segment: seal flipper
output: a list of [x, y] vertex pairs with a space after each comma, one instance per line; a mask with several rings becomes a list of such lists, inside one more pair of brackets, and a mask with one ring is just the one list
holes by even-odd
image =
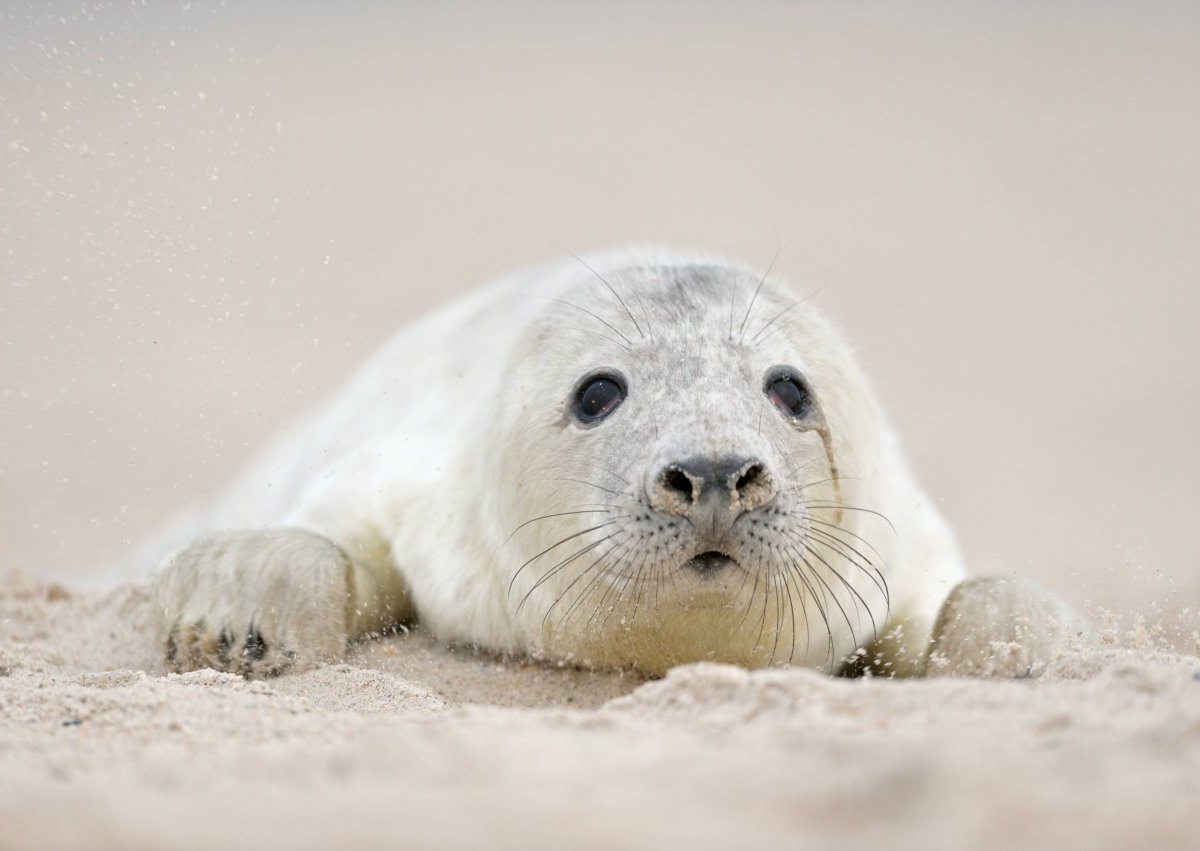
[[1094, 632], [1086, 618], [1068, 603], [1036, 583], [1016, 576], [991, 576], [967, 580], [956, 586], [943, 604], [933, 630], [923, 676], [958, 676], [992, 678], [1026, 678], [1040, 676], [1056, 654], [1064, 650], [1094, 642]]

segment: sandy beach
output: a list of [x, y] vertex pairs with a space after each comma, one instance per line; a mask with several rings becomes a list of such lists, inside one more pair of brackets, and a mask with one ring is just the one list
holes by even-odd
[[[1200, 835], [1200, 546], [1192, 533], [1200, 468], [1198, 359], [1200, 183], [1200, 14], [1183, 4], [638, 4], [373, 4], [339, 7], [194, 2], [156, 7], [0, 7], [0, 541], [0, 848], [402, 847], [1197, 848]], [[343, 664], [257, 683], [210, 671], [165, 673], [145, 591], [158, 555], [141, 547], [167, 519], [210, 496], [281, 425], [326, 397], [400, 325], [477, 284], [533, 262], [627, 243], [660, 243], [725, 252], [795, 280], [845, 331], [903, 438], [923, 486], [954, 525], [973, 573], [1022, 572], [1075, 602], [1098, 623], [1101, 647], [1059, 659], [1041, 681], [836, 681], [802, 669], [752, 673], [705, 665], [680, 668], [662, 680], [548, 667], [440, 646], [420, 630], [354, 646]]]
[[0, 588], [0, 707], [0, 848], [210, 848], [216, 844], [258, 847], [690, 847], [848, 848], [885, 844], [889, 847], [1193, 848], [1200, 834], [1194, 779], [1200, 768], [1200, 659], [1113, 646], [1059, 660], [1048, 676], [1035, 682], [839, 680], [802, 670], [755, 672], [717, 665], [683, 666], [659, 681], [504, 661], [439, 647], [420, 632], [360, 645], [343, 664], [264, 682], [206, 670], [169, 676], [144, 638], [151, 617], [143, 588], [76, 594], [53, 585], [10, 582]]

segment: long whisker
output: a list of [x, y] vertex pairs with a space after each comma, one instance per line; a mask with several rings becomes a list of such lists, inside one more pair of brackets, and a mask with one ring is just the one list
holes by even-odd
[[744, 317], [739, 328], [740, 337], [739, 344], [744, 343], [745, 335], [745, 327], [753, 307], [760, 292], [771, 272], [779, 254], [779, 246], [777, 245], [771, 261], [759, 282], [753, 294]]
[[807, 298], [797, 300], [793, 302], [773, 316], [768, 322], [764, 324], [756, 334], [751, 337], [751, 344], [757, 346], [759, 342], [758, 337], [780, 318], [797, 306], [807, 300]]
[[581, 328], [572, 326], [568, 329], [597, 336], [622, 348], [628, 350], [629, 347], [608, 335], [601, 332], [586, 328]]
[[[810, 544], [814, 542], [819, 543], [821, 542], [811, 538], [807, 540], [800, 539], [800, 542], [806, 552], [811, 555], [822, 563], [852, 595], [852, 602], [856, 610], [856, 614], [860, 614], [859, 603], [861, 603], [867, 614], [872, 626], [873, 639], [878, 638], [879, 632], [878, 626], [872, 609], [870, 605], [853, 585], [819, 553]], [[863, 572], [872, 580], [888, 600], [887, 594], [875, 579], [869, 572], [864, 570]], [[829, 587], [819, 573], [814, 574], [818, 580]], [[834, 597], [836, 603], [837, 600], [836, 594], [830, 587], [830, 591]], [[852, 637], [854, 637], [857, 645], [857, 639], [854, 635], [853, 627], [851, 627]], [[888, 604], [888, 610], [890, 613], [890, 601]], [[862, 568], [857, 564], [854, 566]], [[845, 610], [843, 609], [843, 613], [845, 616]]]
[[[769, 602], [771, 597], [768, 585], [764, 581], [764, 598], [762, 616], [760, 620], [758, 635], [755, 641], [755, 646], [756, 650], [760, 646], [765, 625]], [[761, 570], [761, 555], [757, 569]]]
[[575, 533], [564, 538], [548, 547], [522, 564], [514, 574], [510, 582], [508, 589], [508, 594], [511, 595], [513, 586], [522, 571], [530, 564], [548, 553], [552, 550], [566, 542], [580, 537], [591, 532], [613, 525], [617, 521], [611, 520], [606, 522]]
[[[627, 587], [632, 579], [633, 567], [632, 562], [628, 571], [622, 571], [622, 583], [613, 604], [609, 606], [603, 620], [599, 626], [599, 631], [603, 632], [611, 615], [619, 606], [624, 596]], [[637, 567], [639, 577], [649, 553], [644, 551], [642, 558]], [[603, 600], [602, 600], [599, 608], [603, 608]]]
[[[543, 627], [553, 611], [572, 589], [579, 582], [592, 571], [604, 563], [609, 557], [613, 556], [629, 546], [636, 539], [631, 535], [613, 545], [576, 576], [558, 596], [547, 610], [542, 621]], [[556, 630], [559, 630], [571, 614], [574, 609], [586, 595], [589, 584], [556, 625]], [[595, 583], [605, 574], [601, 568], [594, 576], [591, 582]]]
[[[817, 594], [816, 590], [800, 566], [800, 562], [805, 559], [791, 543], [785, 543], [784, 548], [795, 560], [788, 563], [797, 579], [804, 584], [810, 598], [816, 607], [826, 628], [828, 653], [831, 666], [833, 664], [835, 652], [832, 629], [826, 608], [822, 601], [822, 596]], [[806, 645], [806, 657], [809, 652]]]
[[[799, 493], [809, 488], [817, 486], [821, 484], [838, 481], [833, 477], [827, 477], [822, 479], [810, 482], [804, 484], [781, 489], [779, 493]], [[793, 470], [786, 475], [790, 476], [793, 475], [799, 470]]]
[[608, 535], [582, 548], [567, 558], [561, 561], [538, 579], [524, 596], [516, 608], [515, 613], [519, 613], [532, 594], [543, 584], [578, 558], [616, 536], [612, 535]]
[[639, 298], [638, 301], [642, 311], [646, 324], [647, 334], [652, 345], [655, 341], [646, 305], [644, 300]]
[[[761, 571], [756, 569], [748, 572], [753, 574], [754, 580], [754, 584], [747, 602], [747, 607], [742, 619], [734, 631], [740, 632], [753, 608], [753, 601], [756, 594], [760, 579]], [[743, 587], [746, 580], [744, 578], [743, 583]]]
[[894, 534], [898, 535], [896, 528], [887, 516], [874, 510], [851, 506], [839, 503], [808, 501], [807, 505], [814, 508], [823, 508], [832, 510], [861, 512], [875, 516], [885, 521], [889, 526]]
[[593, 274], [598, 279], [603, 283], [617, 300], [625, 311], [635, 326], [640, 336], [644, 338], [645, 334], [632, 312], [621, 297], [608, 281], [580, 257], [572, 252], [568, 251], [568, 253]]
[[[838, 539], [825, 530], [810, 528], [809, 532], [813, 543], [820, 544], [841, 556], [867, 576], [877, 588], [883, 596], [890, 616], [890, 593], [886, 579], [881, 571], [868, 559], [854, 547]], [[859, 562], [845, 552], [842, 548], [847, 548], [860, 558], [866, 560], [866, 565]]]
[[819, 560], [842, 584], [853, 596], [857, 601], [853, 603], [858, 614], [858, 603], [861, 602], [867, 613], [872, 625], [873, 636], [878, 638], [878, 629], [873, 612], [870, 605], [852, 584], [824, 558], [806, 542], [805, 550]]
[[552, 518], [575, 515], [594, 513], [606, 513], [616, 506], [605, 506], [594, 509], [586, 509], [548, 514], [526, 520], [514, 529], [512, 533], [507, 537], [501, 546], [508, 544], [511, 540], [520, 530], [533, 523]]
[[[796, 640], [797, 617], [795, 604], [793, 600], [792, 590], [794, 589], [797, 596], [803, 596], [799, 589], [793, 582], [789, 582], [790, 570], [779, 571], [785, 589], [791, 625], [791, 645], [789, 651], [788, 662], [789, 666], [794, 659]], [[799, 610], [804, 617], [806, 628], [806, 643], [805, 656], [807, 657], [811, 642], [811, 636], [807, 614], [802, 605]], [[768, 547], [777, 554], [779, 562], [786, 566], [786, 561], [783, 553], [777, 545], [772, 544]]]
[[798, 553], [801, 559], [808, 568], [812, 578], [822, 585], [829, 593], [831, 598], [841, 613], [846, 624], [850, 631], [852, 640], [856, 648], [859, 644], [854, 626], [836, 594], [820, 574], [820, 572], [815, 570], [804, 553], [809, 551], [806, 544], [802, 539], [796, 539], [799, 545], [803, 548], [803, 552]]
[[[822, 290], [818, 289], [793, 302], [784, 308], [762, 327], [751, 339], [752, 345], [757, 346], [763, 342], [766, 338], [761, 336], [779, 319], [790, 311], [795, 307], [808, 301], [820, 294]], [[768, 337], [785, 326], [781, 325], [769, 334]]]
[[784, 603], [783, 597], [785, 596], [779, 582], [779, 572], [771, 569], [770, 574], [771, 583], [775, 589], [775, 636], [771, 652], [769, 656], [767, 665], [770, 666], [774, 659], [778, 649], [782, 626]]
[[[627, 583], [626, 575], [632, 570], [632, 562], [623, 560], [624, 564], [616, 574], [612, 582], [608, 584], [584, 626], [584, 630], [591, 630], [596, 618], [605, 607], [606, 602], [617, 588], [617, 583], [623, 580]], [[608, 610], [611, 614], [612, 607]], [[602, 624], [599, 631], [603, 630]], [[618, 592], [618, 601], [620, 594]]]
[[649, 554], [647, 551], [638, 567], [637, 574], [634, 581], [633, 610], [630, 619], [630, 625], [636, 623], [637, 616], [640, 606], [641, 596], [642, 576], [645, 569]]
[[[848, 535], [860, 542], [866, 547], [870, 549], [881, 562], [884, 562], [884, 557], [874, 546], [869, 540], [839, 525], [813, 517], [810, 515], [806, 518], [809, 523], [814, 523], [830, 529], [842, 534]], [[861, 553], [857, 553], [869, 564], [874, 564], [871, 560]]]
[[540, 298], [568, 306], [581, 311], [600, 322], [620, 337], [624, 342], [624, 348], [628, 349], [632, 347], [632, 341], [618, 329], [606, 320], [590, 310], [581, 306], [560, 298], [534, 295], [533, 297]]
[[615, 471], [601, 465], [597, 464], [595, 466], [599, 469], [605, 472], [624, 483], [628, 485], [632, 485], [629, 481]]
[[592, 574], [587, 584], [559, 620], [555, 628], [559, 631], [610, 569], [606, 566], [601, 568], [611, 558], [615, 560], [615, 564], [619, 564], [624, 557], [624, 551], [636, 542], [636, 537], [631, 535], [613, 546], [602, 556], [577, 575], [558, 596], [548, 611], [546, 617], [550, 614], [576, 585], [590, 574]]
[[592, 482], [584, 480], [571, 478], [556, 478], [551, 481], [571, 482], [585, 485], [593, 487], [619, 497], [625, 497], [627, 494], [607, 488]]
[[[797, 616], [795, 602], [792, 596], [792, 589], [788, 581], [789, 573], [785, 570], [780, 570], [780, 578], [787, 604], [788, 609], [789, 621], [791, 625], [791, 632], [787, 664], [790, 666], [794, 660], [796, 645]], [[807, 615], [805, 618], [807, 624]]]

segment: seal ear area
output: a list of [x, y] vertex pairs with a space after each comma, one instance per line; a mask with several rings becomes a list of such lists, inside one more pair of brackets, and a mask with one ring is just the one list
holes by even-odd
[[584, 427], [592, 427], [599, 424], [613, 414], [620, 406], [628, 394], [628, 383], [625, 377], [617, 370], [608, 367], [595, 370], [586, 374], [577, 382], [572, 390], [568, 407], [576, 421]]

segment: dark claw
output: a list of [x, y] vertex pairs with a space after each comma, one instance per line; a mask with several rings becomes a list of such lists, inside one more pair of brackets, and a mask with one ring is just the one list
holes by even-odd
[[224, 667], [228, 667], [230, 662], [230, 651], [233, 640], [231, 633], [227, 629], [223, 629], [219, 636], [217, 648], [217, 655], [220, 662]]
[[242, 654], [244, 659], [251, 661], [257, 661], [263, 658], [267, 651], [267, 646], [261, 634], [255, 627], [251, 626], [246, 638], [245, 644]]
[[171, 627], [166, 639], [166, 657], [171, 666], [178, 667], [178, 625]]

